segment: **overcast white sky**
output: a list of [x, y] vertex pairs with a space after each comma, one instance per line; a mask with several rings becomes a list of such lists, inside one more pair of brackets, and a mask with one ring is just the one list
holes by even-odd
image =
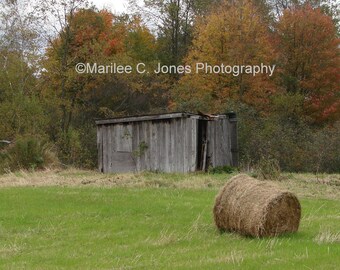
[[110, 10], [114, 13], [119, 13], [126, 12], [128, 7], [128, 0], [92, 0], [93, 4], [94, 4], [100, 9], [106, 8]]

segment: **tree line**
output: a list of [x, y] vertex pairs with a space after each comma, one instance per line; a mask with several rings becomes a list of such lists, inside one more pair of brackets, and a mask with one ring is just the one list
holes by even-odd
[[[139, 114], [181, 111], [216, 113], [237, 112], [239, 120], [240, 158], [242, 168], [277, 168], [288, 171], [340, 172], [340, 136], [339, 7], [337, 1], [329, 0], [145, 0], [142, 6], [138, 1], [130, 0], [130, 13], [117, 15], [107, 10], [99, 10], [87, 1], [73, 0], [47, 0], [43, 1], [5, 0], [0, 3], [0, 142], [0, 171], [22, 168], [41, 168], [51, 166], [74, 166], [94, 168], [97, 160], [95, 119]], [[272, 77], [267, 74], [241, 74], [234, 76], [223, 74], [175, 74], [136, 73], [126, 74], [78, 74], [75, 69], [76, 63], [88, 63], [134, 65], [142, 62], [151, 67], [156, 67], [158, 63], [169, 66], [190, 65], [201, 62], [217, 65], [224, 63], [230, 65], [257, 65], [264, 63], [277, 67]]]

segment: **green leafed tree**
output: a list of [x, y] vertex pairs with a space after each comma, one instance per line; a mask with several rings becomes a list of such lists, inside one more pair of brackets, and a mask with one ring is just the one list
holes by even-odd
[[41, 44], [40, 32], [36, 25], [38, 19], [33, 10], [28, 10], [24, 8], [30, 1], [1, 1], [0, 6], [0, 75], [0, 139], [15, 140], [16, 137], [29, 134], [34, 135], [42, 135], [45, 133], [46, 119], [39, 95], [38, 83], [39, 60], [43, 52], [39, 49]]

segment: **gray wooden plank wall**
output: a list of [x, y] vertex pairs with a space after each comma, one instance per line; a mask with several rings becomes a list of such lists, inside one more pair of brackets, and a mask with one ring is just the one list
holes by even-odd
[[208, 155], [210, 163], [208, 166], [212, 166], [214, 167], [219, 166], [230, 165], [232, 164], [231, 155], [231, 145], [230, 126], [229, 119], [225, 118], [216, 120], [208, 121], [207, 129], [208, 151]]
[[[155, 120], [116, 124], [103, 124], [97, 126], [98, 165], [100, 171], [107, 172], [130, 172], [147, 170], [148, 171], [177, 172], [194, 172], [197, 168], [198, 123], [199, 119], [191, 117]], [[220, 119], [208, 121], [207, 130], [209, 165], [214, 166], [233, 165], [231, 149], [231, 144], [237, 135], [231, 134], [232, 126], [228, 118], [218, 118]], [[147, 147], [143, 152], [143, 145]]]
[[98, 154], [99, 156], [98, 161], [99, 165], [99, 169], [104, 172], [125, 172], [134, 171], [135, 165], [134, 161], [131, 154], [132, 152], [132, 125], [119, 125], [99, 125], [98, 132], [98, 137], [97, 141], [98, 147]]
[[[197, 145], [197, 119], [184, 118], [166, 120], [138, 122], [132, 123], [133, 127], [133, 149], [140, 154], [135, 156], [136, 164], [136, 170], [139, 171], [148, 170], [152, 171], [173, 172], [186, 172], [195, 171], [196, 167]], [[143, 152], [138, 151], [141, 144], [145, 144], [148, 148]]]

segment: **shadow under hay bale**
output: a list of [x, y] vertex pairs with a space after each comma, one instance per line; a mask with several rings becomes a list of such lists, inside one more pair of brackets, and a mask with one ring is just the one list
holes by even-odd
[[246, 175], [242, 174], [234, 177], [222, 188], [216, 198], [213, 213], [216, 226], [222, 231], [226, 231], [237, 232], [243, 235], [258, 237], [275, 236], [285, 233], [296, 232], [298, 229], [301, 216], [301, 206], [296, 196], [290, 192], [281, 190], [280, 188], [268, 182], [260, 181]]

